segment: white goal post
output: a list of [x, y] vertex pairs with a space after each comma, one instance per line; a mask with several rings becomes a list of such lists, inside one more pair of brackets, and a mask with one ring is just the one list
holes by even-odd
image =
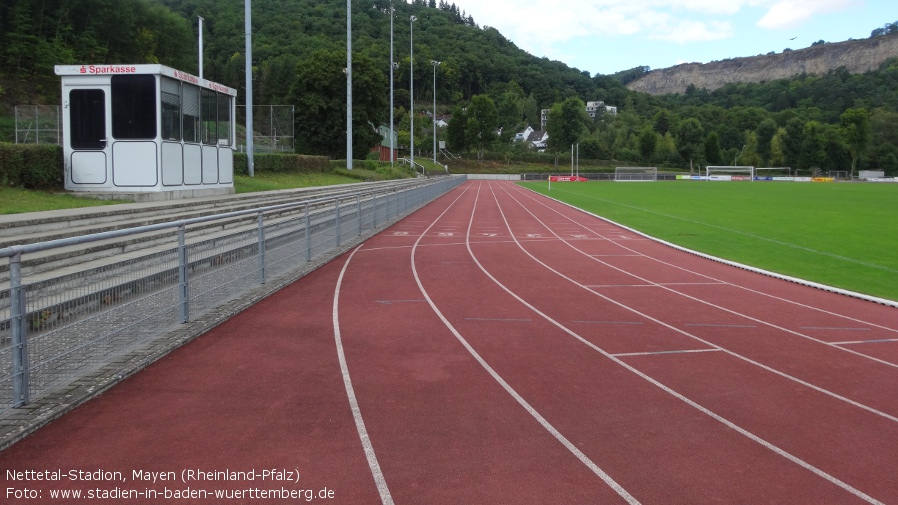
[[615, 171], [613, 180], [620, 182], [646, 182], [657, 181], [657, 167], [615, 167]]
[[755, 167], [755, 178], [776, 177], [787, 177], [792, 176], [792, 172], [791, 167]]
[[709, 180], [748, 180], [750, 181], [754, 179], [755, 167], [751, 166], [706, 166], [706, 178]]

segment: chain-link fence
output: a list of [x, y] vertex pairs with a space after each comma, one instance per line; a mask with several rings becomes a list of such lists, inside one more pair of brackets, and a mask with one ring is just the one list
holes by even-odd
[[[296, 275], [305, 265], [358, 241], [363, 234], [410, 213], [462, 183], [465, 177], [447, 177], [414, 186], [395, 186], [390, 189], [358, 193], [211, 216], [0, 249], [0, 256], [9, 258], [9, 286], [0, 292], [0, 413], [20, 407], [58, 387], [72, 382], [100, 367], [117, 366], [117, 358], [143, 348], [177, 327], [233, 302], [264, 283]], [[88, 269], [40, 281], [30, 281], [22, 266], [23, 259], [39, 252], [111, 238], [130, 237], [141, 234], [169, 234], [168, 244], [155, 244], [150, 252], [101, 267]]]
[[15, 108], [15, 144], [62, 144], [62, 125], [59, 106], [43, 105], [19, 105]]
[[[280, 152], [291, 153], [295, 152], [294, 121], [294, 113], [295, 107], [291, 105], [255, 105], [253, 109], [253, 150], [257, 153], [276, 153]], [[246, 152], [246, 105], [237, 107], [237, 149], [241, 152]]]

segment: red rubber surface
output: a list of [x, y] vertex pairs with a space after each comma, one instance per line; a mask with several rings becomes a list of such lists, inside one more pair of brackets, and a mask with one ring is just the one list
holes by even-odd
[[[315, 501], [338, 503], [535, 503], [898, 503], [898, 394], [898, 310], [778, 280], [678, 252], [504, 182], [472, 181], [455, 190], [347, 254], [229, 321], [1, 454], [6, 487], [38, 490], [41, 503], [93, 503], [89, 500], [51, 500], [51, 489], [135, 490], [142, 495], [115, 503], [281, 503], [305, 501], [309, 489]], [[135, 472], [188, 471], [258, 471], [255, 481], [151, 482], [136, 480]], [[120, 471], [124, 481], [13, 481], [7, 471]], [[243, 498], [166, 499], [146, 493], [169, 490], [243, 490]], [[295, 499], [250, 499], [249, 490], [304, 490]], [[259, 478], [266, 468], [299, 471], [293, 483]]]

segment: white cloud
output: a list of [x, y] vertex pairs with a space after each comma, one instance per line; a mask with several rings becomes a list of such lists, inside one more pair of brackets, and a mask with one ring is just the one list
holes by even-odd
[[762, 19], [758, 22], [758, 26], [769, 29], [785, 29], [794, 28], [804, 23], [816, 15], [828, 14], [858, 7], [864, 2], [857, 0], [782, 0], [773, 5]]
[[510, 0], [452, 0], [456, 5], [474, 18], [479, 25], [495, 27], [521, 48], [535, 55], [561, 59], [560, 45], [571, 40], [604, 37], [638, 36], [642, 39], [678, 43], [721, 41], [733, 38], [740, 20], [764, 13], [757, 26], [768, 29], [792, 28], [816, 16], [845, 10], [863, 4], [865, 0], [555, 0], [551, 2], [518, 2]]

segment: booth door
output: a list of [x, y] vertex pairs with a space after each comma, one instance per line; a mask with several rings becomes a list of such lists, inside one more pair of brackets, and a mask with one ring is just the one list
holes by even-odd
[[75, 185], [108, 185], [111, 159], [109, 136], [111, 120], [110, 107], [110, 87], [106, 85], [93, 85], [89, 86], [68, 86], [67, 91], [67, 107], [64, 107], [64, 124], [68, 133], [70, 164], [71, 170], [68, 183]]

